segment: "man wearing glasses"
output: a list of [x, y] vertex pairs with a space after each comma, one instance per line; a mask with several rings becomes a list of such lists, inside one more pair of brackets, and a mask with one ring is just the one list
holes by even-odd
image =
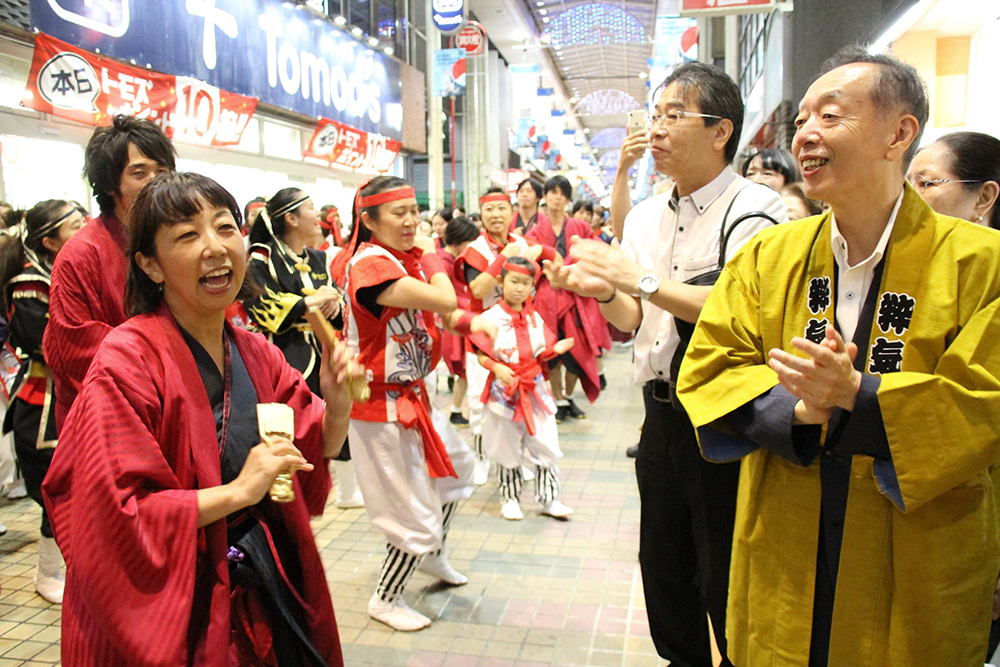
[[[736, 175], [730, 168], [742, 131], [744, 108], [737, 85], [721, 70], [705, 63], [691, 62], [678, 67], [660, 88], [649, 132], [634, 132], [624, 141], [612, 199], [628, 201], [628, 171], [649, 148], [657, 171], [674, 179], [673, 190], [638, 203], [625, 218], [621, 248], [590, 240], [575, 243], [570, 254], [579, 261], [563, 268], [547, 267], [557, 284], [597, 299], [606, 318], [623, 332], [639, 328], [635, 344], [635, 379], [643, 388], [645, 419], [636, 457], [636, 471], [641, 500], [640, 563], [651, 634], [659, 655], [677, 666], [712, 666], [707, 612], [722, 656], [726, 655], [725, 624], [730, 555], [735, 513], [739, 463], [717, 465], [702, 459], [691, 422], [673, 397], [671, 363], [681, 343], [676, 320], [694, 323], [712, 287], [684, 282], [715, 270], [719, 265], [720, 231], [745, 213], [764, 211], [781, 223], [787, 219], [785, 205], [775, 191]], [[754, 215], [736, 226], [729, 240], [725, 259], [729, 259], [749, 238], [772, 222]]]

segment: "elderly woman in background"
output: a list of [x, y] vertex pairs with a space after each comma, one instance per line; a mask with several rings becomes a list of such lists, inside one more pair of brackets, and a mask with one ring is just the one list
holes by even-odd
[[808, 198], [805, 193], [802, 187], [799, 183], [792, 183], [787, 185], [780, 190], [783, 202], [785, 203], [788, 210], [788, 217], [789, 221], [796, 220], [815, 215], [821, 214], [824, 210], [822, 203]]
[[748, 160], [743, 166], [742, 175], [751, 181], [766, 185], [776, 191], [780, 192], [782, 188], [791, 183], [800, 182], [802, 178], [793, 156], [788, 151], [778, 148], [766, 148], [761, 150]]
[[1000, 191], [1000, 140], [989, 135], [973, 132], [959, 132], [946, 135], [919, 151], [912, 161], [907, 176], [908, 180], [935, 211], [1000, 230], [1000, 207], [996, 204]]
[[[912, 161], [906, 178], [930, 206], [939, 213], [1000, 229], [1000, 207], [996, 204], [1000, 191], [1000, 140], [989, 135], [973, 132], [959, 132], [945, 135], [919, 151]], [[994, 599], [993, 621], [987, 653], [987, 662], [1000, 642], [1000, 580]]]

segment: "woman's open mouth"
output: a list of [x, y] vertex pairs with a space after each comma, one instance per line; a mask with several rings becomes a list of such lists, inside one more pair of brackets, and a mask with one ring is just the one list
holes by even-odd
[[210, 272], [198, 280], [205, 290], [212, 294], [219, 294], [227, 292], [232, 287], [233, 276], [231, 268], [224, 268]]

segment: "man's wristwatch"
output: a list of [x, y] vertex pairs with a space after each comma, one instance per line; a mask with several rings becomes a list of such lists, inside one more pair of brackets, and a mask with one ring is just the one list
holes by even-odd
[[642, 300], [648, 301], [653, 294], [657, 292], [659, 288], [660, 280], [658, 276], [654, 274], [650, 274], [642, 277], [638, 282], [639, 294]]

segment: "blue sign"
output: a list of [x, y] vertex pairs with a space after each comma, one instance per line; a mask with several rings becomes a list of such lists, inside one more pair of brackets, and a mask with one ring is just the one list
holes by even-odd
[[395, 139], [402, 138], [402, 87], [399, 62], [369, 48], [327, 21], [320, 20], [304, 8], [279, 0], [155, 0], [31, 0], [31, 15], [34, 28], [80, 47], [165, 73], [197, 78], [223, 90], [259, 98], [263, 102], [314, 117], [322, 116]]
[[536, 94], [536, 95], [540, 97], [545, 96], [554, 96], [554, 88], [538, 88]]
[[432, 0], [432, 18], [434, 26], [443, 33], [453, 33], [459, 30], [465, 22], [465, 4], [464, 0]]

